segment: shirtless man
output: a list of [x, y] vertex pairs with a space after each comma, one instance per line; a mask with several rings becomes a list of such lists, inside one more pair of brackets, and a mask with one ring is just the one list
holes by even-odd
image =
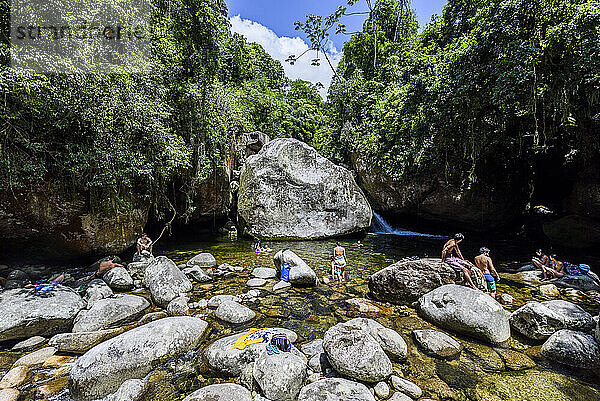
[[[487, 247], [483, 247], [479, 249], [481, 254], [475, 257], [475, 264], [482, 272], [487, 282], [487, 287], [490, 294], [494, 299], [496, 296], [496, 282], [500, 282], [500, 278], [494, 267], [492, 260], [489, 255], [490, 251]], [[495, 275], [496, 281], [494, 278]]]
[[88, 275], [88, 279], [95, 278], [93, 277], [100, 278], [108, 271], [116, 267], [123, 267], [123, 265], [115, 262], [114, 263], [115, 257], [112, 257], [107, 259], [100, 262], [99, 266], [98, 271], [89, 276]]
[[152, 255], [153, 249], [153, 243], [151, 239], [149, 238], [147, 234], [143, 233], [137, 242], [137, 254], [141, 256], [144, 251], [149, 252], [150, 255]]
[[333, 256], [331, 264], [332, 274], [334, 280], [343, 281], [345, 278], [345, 268], [347, 261], [345, 250], [342, 246], [340, 242], [337, 242], [337, 246], [333, 249]]
[[465, 260], [458, 246], [464, 239], [464, 235], [458, 232], [454, 237], [446, 242], [443, 248], [441, 257], [442, 261], [450, 265], [458, 274], [463, 273], [464, 281], [467, 285], [474, 289], [477, 289], [472, 281], [470, 271], [472, 264]]

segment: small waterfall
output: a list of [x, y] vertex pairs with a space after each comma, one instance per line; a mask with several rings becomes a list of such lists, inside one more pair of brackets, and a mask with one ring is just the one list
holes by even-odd
[[373, 212], [373, 219], [371, 229], [374, 234], [392, 235], [401, 236], [414, 236], [434, 238], [444, 238], [438, 235], [425, 234], [407, 230], [393, 228], [383, 217], [374, 211]]
[[373, 212], [373, 216], [372, 227], [371, 227], [374, 233], [379, 234], [394, 234], [394, 230], [389, 223], [386, 222], [383, 217], [374, 211]]

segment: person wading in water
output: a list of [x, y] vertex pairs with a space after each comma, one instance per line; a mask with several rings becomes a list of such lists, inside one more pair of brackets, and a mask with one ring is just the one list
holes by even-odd
[[458, 246], [464, 239], [464, 235], [458, 232], [454, 237], [446, 242], [443, 248], [441, 257], [442, 261], [450, 265], [455, 270], [457, 274], [463, 273], [463, 279], [465, 283], [473, 289], [477, 289], [471, 278], [471, 263], [465, 260]]
[[337, 242], [337, 246], [333, 249], [333, 256], [331, 264], [332, 278], [333, 276], [334, 281], [341, 281], [345, 280], [345, 268], [347, 264], [347, 261], [345, 249], [342, 247], [340, 242]]
[[[480, 248], [480, 255], [475, 257], [475, 264], [482, 272], [487, 282], [487, 288], [491, 296], [494, 298], [496, 297], [496, 281], [499, 282], [500, 278], [497, 272], [494, 267], [492, 260], [489, 255], [490, 255], [490, 251], [487, 247]], [[497, 280], [493, 277], [495, 276]]]

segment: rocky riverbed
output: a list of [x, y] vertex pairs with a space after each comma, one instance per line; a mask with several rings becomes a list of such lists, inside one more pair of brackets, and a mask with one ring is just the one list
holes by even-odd
[[[426, 291], [407, 290], [409, 302], [398, 302], [398, 292], [386, 300], [384, 291], [371, 292], [369, 279], [380, 270], [411, 254], [437, 253], [438, 240], [421, 239], [417, 250], [413, 239], [394, 244], [393, 248], [370, 235], [362, 248], [347, 240], [350, 263], [346, 285], [332, 285], [326, 268], [333, 241], [269, 244], [276, 250], [292, 248], [293, 253], [254, 255], [248, 242], [223, 240], [216, 243], [181, 245], [144, 266], [129, 265], [120, 280], [95, 281], [81, 296], [66, 288], [48, 297], [36, 298], [22, 290], [0, 292], [0, 303], [7, 312], [0, 323], [0, 400], [220, 400], [482, 400], [600, 400], [597, 320], [600, 298], [595, 291], [537, 284], [514, 273], [504, 273], [499, 289], [501, 305], [485, 295], [454, 284], [452, 278], [432, 284], [425, 275], [414, 278]], [[268, 355], [264, 344], [249, 345], [245, 350], [233, 350], [235, 341], [250, 328], [267, 328], [286, 335], [293, 343], [292, 352]], [[281, 261], [293, 263], [294, 285], [282, 285], [277, 279]], [[439, 262], [420, 261], [394, 265], [394, 269], [413, 272]], [[405, 274], [397, 274], [396, 289], [410, 283]], [[122, 286], [130, 275], [132, 288]], [[9, 301], [14, 310], [5, 308]]]

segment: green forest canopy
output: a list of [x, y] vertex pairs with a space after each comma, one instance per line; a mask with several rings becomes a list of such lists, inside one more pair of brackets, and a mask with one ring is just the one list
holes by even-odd
[[[515, 175], [531, 186], [535, 157], [552, 152], [566, 164], [592, 162], [600, 150], [600, 2], [596, 0], [450, 0], [441, 15], [419, 33], [414, 13], [402, 1], [379, 0], [359, 33], [354, 34], [343, 48], [343, 57], [331, 87], [328, 102], [324, 102], [310, 83], [287, 80], [280, 63], [272, 59], [261, 47], [230, 31], [224, 0], [153, 0], [153, 22], [163, 34], [153, 42], [151, 72], [146, 74], [65, 74], [43, 75], [10, 69], [10, 50], [6, 35], [0, 47], [0, 88], [4, 98], [0, 130], [0, 184], [3, 190], [34, 185], [40, 180], [76, 190], [124, 199], [133, 190], [160, 204], [169, 182], [183, 182], [182, 191], [193, 191], [194, 183], [204, 180], [216, 166], [226, 165], [235, 135], [245, 131], [261, 130], [273, 137], [294, 137], [307, 142], [332, 160], [348, 163], [360, 152], [396, 181], [431, 174], [466, 188]], [[0, 0], [6, 23], [10, 1]]]

